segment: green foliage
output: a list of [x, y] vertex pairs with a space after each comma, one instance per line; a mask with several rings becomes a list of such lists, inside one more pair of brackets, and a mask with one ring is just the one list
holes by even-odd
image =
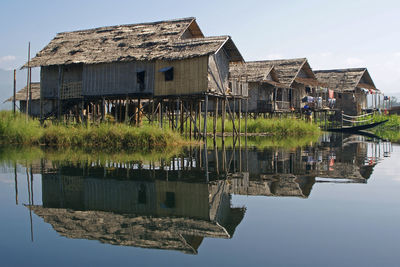
[[383, 138], [391, 141], [392, 142], [400, 142], [400, 116], [398, 115], [376, 115], [372, 118], [374, 122], [378, 122], [380, 121], [387, 120], [389, 121], [379, 126], [372, 129], [373, 133]]
[[174, 156], [182, 152], [182, 147], [170, 146], [162, 151], [152, 151], [148, 152], [129, 150], [121, 150], [117, 151], [101, 150], [94, 148], [73, 148], [28, 146], [0, 146], [0, 161], [3, 162], [27, 164], [37, 163], [39, 159], [44, 159], [49, 160], [59, 166], [64, 164], [73, 163], [80, 163], [82, 164], [95, 162], [103, 166], [107, 162], [129, 163], [136, 162], [149, 162], [153, 161], [167, 160]]
[[[238, 148], [240, 147], [243, 148], [247, 145], [247, 147], [253, 147], [258, 149], [275, 148], [281, 148], [290, 149], [294, 148], [307, 146], [318, 141], [319, 134], [312, 134], [305, 136], [288, 136], [284, 137], [270, 136], [251, 136], [247, 137], [247, 144], [244, 136], [241, 136], [240, 143], [238, 138], [235, 142], [235, 147]], [[234, 139], [233, 137], [225, 137], [224, 144], [225, 148], [229, 148], [233, 147]], [[210, 138], [207, 142], [207, 146], [210, 150], [214, 147], [214, 140]], [[215, 144], [218, 148], [222, 148], [222, 138], [217, 138]]]
[[[321, 133], [318, 126], [314, 124], [308, 123], [304, 120], [292, 118], [258, 118], [256, 119], [248, 119], [247, 126], [248, 133], [262, 133], [267, 134], [271, 136], [304, 136], [312, 134], [312, 135]], [[233, 125], [231, 120], [225, 120], [225, 132], [233, 132]], [[208, 132], [212, 132], [213, 126], [213, 121], [211, 117], [207, 121], [207, 128]], [[217, 132], [222, 132], [222, 122], [221, 118], [217, 118]], [[245, 124], [244, 119], [242, 119], [240, 129], [243, 134], [245, 131]], [[238, 120], [235, 120], [235, 126], [237, 130], [239, 126]]]
[[138, 151], [146, 151], [154, 149], [162, 150], [169, 146], [182, 145], [186, 141], [177, 133], [167, 129], [160, 129], [156, 126], [152, 126], [148, 125], [140, 127], [134, 127], [124, 124], [118, 124], [104, 123], [97, 125], [84, 126], [79, 124], [73, 124], [69, 125], [48, 123], [42, 127], [38, 120], [32, 119], [26, 120], [25, 116], [19, 114], [14, 116], [11, 112], [2, 111], [0, 114], [0, 144], [4, 145], [11, 144], [22, 144], [69, 147], [88, 147], [117, 150], [124, 149], [132, 149]]

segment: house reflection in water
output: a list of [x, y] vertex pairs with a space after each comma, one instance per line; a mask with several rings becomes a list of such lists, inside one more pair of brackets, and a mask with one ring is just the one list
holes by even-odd
[[212, 150], [196, 149], [187, 152], [184, 156], [172, 159], [168, 162], [137, 162], [133, 164], [108, 163], [105, 165], [90, 163], [83, 166], [79, 164], [63, 164], [54, 170], [42, 168], [42, 206], [30, 206], [32, 211], [52, 225], [59, 234], [66, 237], [95, 240], [108, 244], [172, 250], [195, 254], [205, 237], [220, 238], [231, 238], [244, 217], [245, 207], [232, 207], [231, 194], [307, 198], [316, 182], [366, 183], [380, 157], [376, 154], [377, 148], [358, 138], [333, 135], [324, 137], [319, 144], [301, 149], [285, 150], [272, 149], [260, 150], [243, 148], [229, 149], [221, 148]]
[[129, 180], [125, 176], [118, 179], [104, 177], [78, 176], [61, 170], [56, 174], [44, 174], [42, 178], [42, 192], [43, 206], [32, 206], [32, 210], [46, 222], [51, 224], [58, 233], [69, 238], [81, 238], [93, 240], [115, 245], [134, 246], [146, 248], [165, 249], [181, 251], [187, 253], [195, 253], [205, 237], [222, 238], [231, 238], [237, 226], [244, 217], [245, 208], [232, 208], [230, 196], [227, 191], [226, 181], [220, 181], [212, 184], [162, 180], [146, 181]]

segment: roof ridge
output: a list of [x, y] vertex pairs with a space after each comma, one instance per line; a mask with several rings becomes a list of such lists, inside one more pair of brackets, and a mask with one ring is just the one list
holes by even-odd
[[303, 57], [305, 58], [296, 58], [284, 59], [280, 59], [264, 60], [248, 61], [245, 62], [247, 63], [261, 63], [281, 61], [298, 61], [302, 60], [303, 61], [307, 61], [307, 58]]
[[168, 23], [184, 21], [188, 21], [193, 22], [192, 21], [196, 20], [196, 17], [188, 17], [184, 18], [180, 18], [167, 20], [163, 20], [151, 22], [138, 23], [128, 24], [111, 25], [107, 26], [103, 26], [92, 28], [83, 29], [79, 30], [67, 31], [57, 33], [57, 35], [67, 34], [72, 33], [76, 33], [90, 31], [103, 29], [107, 29], [119, 27], [128, 27], [142, 25], [154, 25], [164, 23]]
[[360, 68], [350, 68], [336, 69], [320, 70], [314, 70], [315, 73], [322, 73], [326, 72], [324, 73], [333, 72], [342, 72], [359, 71], [366, 71], [367, 69], [366, 67], [362, 67]]

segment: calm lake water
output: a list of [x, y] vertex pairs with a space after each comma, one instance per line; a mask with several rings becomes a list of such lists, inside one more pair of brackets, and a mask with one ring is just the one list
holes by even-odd
[[240, 147], [209, 149], [200, 148], [190, 149], [168, 160], [151, 160], [147, 159], [124, 162], [108, 158], [75, 161], [56, 153], [39, 153], [36, 159], [34, 153], [28, 158], [29, 151], [0, 149], [2, 160], [0, 164], [0, 266], [396, 266], [400, 265], [400, 146], [384, 142], [379, 142], [356, 136], [325, 134], [317, 144], [302, 148], [268, 149], [247, 146], [242, 142]]

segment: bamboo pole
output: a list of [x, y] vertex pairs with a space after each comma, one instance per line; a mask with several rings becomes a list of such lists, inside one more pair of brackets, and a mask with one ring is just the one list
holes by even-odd
[[14, 69], [13, 87], [13, 113], [15, 116], [16, 110], [16, 69]]
[[183, 107], [184, 103], [182, 99], [180, 102], [180, 125], [181, 129], [180, 127], [181, 134], [183, 134], [184, 128], [184, 116]]
[[213, 131], [214, 141], [216, 137], [217, 120], [218, 114], [218, 106], [219, 100], [217, 96], [215, 99], [215, 109], [213, 121]]
[[194, 102], [190, 101], [190, 109], [189, 114], [190, 112], [189, 116], [190, 114], [189, 127], [189, 138], [191, 141], [192, 135], [192, 122], [193, 116], [192, 118], [193, 108], [193, 103]]
[[241, 126], [241, 122], [242, 106], [242, 99], [239, 99], [238, 104], [239, 105], [238, 108], [238, 126], [239, 138], [239, 142], [240, 140]]
[[204, 113], [204, 127], [203, 132], [204, 130], [204, 134], [203, 137], [205, 141], [207, 137], [207, 119], [208, 103], [208, 95], [205, 95], [205, 105], [204, 110], [205, 108]]
[[29, 102], [28, 104], [29, 93], [29, 89], [30, 73], [30, 41], [28, 44], [28, 57], [27, 74], [27, 83], [26, 100], [25, 112], [26, 114], [26, 120], [28, 120], [28, 108]]
[[221, 122], [222, 130], [221, 128], [222, 133], [222, 137], [224, 137], [225, 128], [225, 124], [226, 110], [226, 101], [224, 97], [222, 100], [222, 107], [221, 114], [222, 112], [221, 116], [222, 115]]

